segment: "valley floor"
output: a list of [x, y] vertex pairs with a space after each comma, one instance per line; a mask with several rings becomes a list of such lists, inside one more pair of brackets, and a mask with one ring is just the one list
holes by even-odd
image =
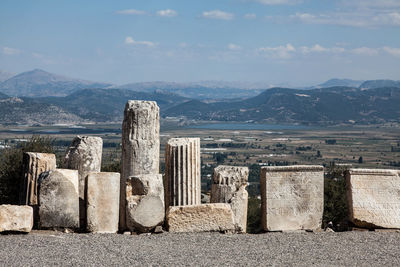
[[269, 233], [254, 235], [234, 235], [214, 233], [186, 234], [177, 234], [165, 233], [156, 235], [78, 234], [66, 234], [55, 232], [35, 231], [27, 235], [0, 235], [0, 266], [124, 266], [175, 265], [184, 266], [214, 266], [295, 265], [307, 266], [311, 265], [324, 266], [353, 266], [357, 265], [368, 266], [391, 265], [400, 266], [400, 233], [390, 232], [296, 233]]

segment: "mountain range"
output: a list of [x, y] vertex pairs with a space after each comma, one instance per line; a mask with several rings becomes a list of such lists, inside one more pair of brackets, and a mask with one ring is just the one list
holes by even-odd
[[224, 83], [214, 83], [210, 82], [199, 84], [166, 83], [162, 82], [126, 84], [121, 86], [73, 79], [39, 70], [34, 70], [13, 76], [0, 83], [0, 124], [41, 124], [97, 122], [121, 122], [126, 101], [132, 99], [157, 101], [162, 117], [179, 117], [183, 119], [210, 121], [250, 121], [260, 123], [293, 123], [323, 125], [350, 123], [368, 124], [390, 122], [400, 122], [400, 81], [383, 80], [359, 81], [340, 79], [333, 79], [317, 86], [303, 89], [276, 88], [256, 89], [244, 89], [229, 87], [224, 87]]

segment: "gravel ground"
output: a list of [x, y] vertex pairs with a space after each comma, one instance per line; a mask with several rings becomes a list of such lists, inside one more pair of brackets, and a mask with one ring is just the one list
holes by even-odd
[[110, 266], [189, 265], [201, 266], [246, 265], [301, 265], [305, 266], [312, 265], [361, 265], [365, 266], [388, 265], [400, 266], [400, 233], [392, 232], [299, 233], [270, 233], [254, 235], [236, 235], [213, 233], [185, 234], [174, 234], [166, 233], [155, 235], [81, 234], [67, 234], [48, 231], [44, 232], [36, 231], [26, 235], [0, 235], [0, 266], [52, 266], [56, 265], [91, 266]]

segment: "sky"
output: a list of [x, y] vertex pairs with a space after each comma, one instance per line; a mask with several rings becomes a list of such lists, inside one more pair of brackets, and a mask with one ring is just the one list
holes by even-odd
[[331, 78], [372, 79], [391, 79], [400, 80], [400, 0], [113, 0], [0, 0], [0, 70], [16, 73], [38, 68], [55, 73], [83, 79], [121, 84], [133, 82], [158, 81], [192, 82], [210, 80], [227, 81], [264, 82], [273, 84], [314, 85]]

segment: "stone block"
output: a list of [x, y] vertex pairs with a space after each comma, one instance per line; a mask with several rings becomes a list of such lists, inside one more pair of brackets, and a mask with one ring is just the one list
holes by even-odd
[[42, 173], [39, 178], [39, 226], [42, 228], [70, 228], [72, 229], [79, 228], [79, 185], [78, 170], [60, 169]]
[[234, 216], [235, 224], [237, 232], [246, 232], [247, 222], [248, 196], [246, 188], [248, 180], [248, 175], [249, 171], [247, 167], [227, 166], [221, 165], [214, 169], [213, 182], [211, 189], [211, 203], [228, 203], [231, 205]]
[[233, 213], [230, 205], [225, 203], [215, 203], [211, 204], [190, 205], [184, 206], [170, 206], [166, 216], [169, 232], [218, 232], [235, 231], [235, 226]]
[[262, 226], [265, 231], [284, 231], [307, 230], [316, 230], [321, 228], [324, 204], [324, 175], [322, 166], [305, 166], [299, 165], [297, 166], [265, 167], [261, 168], [260, 176], [262, 220]]
[[87, 213], [87, 231], [95, 233], [115, 233], [118, 231], [119, 217], [120, 183], [120, 173], [104, 172], [90, 172], [87, 177], [87, 191], [86, 195]]
[[0, 205], [0, 232], [21, 232], [28, 233], [32, 230], [33, 224], [33, 208], [29, 206], [5, 205]]
[[127, 229], [131, 231], [142, 232], [148, 232], [152, 230], [157, 226], [163, 224], [165, 215], [164, 198], [164, 191], [162, 178], [162, 174], [146, 174], [144, 175], [140, 175], [129, 177], [126, 183], [126, 221]]
[[23, 187], [21, 194], [21, 204], [25, 205], [29, 205], [33, 206], [38, 204], [37, 200], [38, 196], [37, 181], [41, 173], [52, 170], [56, 169], [56, 158], [55, 154], [43, 153], [30, 152], [26, 152], [23, 156], [23, 166], [24, 170]]
[[398, 170], [366, 169], [350, 169], [346, 174], [347, 196], [349, 212], [349, 219], [357, 227], [374, 229], [375, 228], [400, 228], [400, 176]]

